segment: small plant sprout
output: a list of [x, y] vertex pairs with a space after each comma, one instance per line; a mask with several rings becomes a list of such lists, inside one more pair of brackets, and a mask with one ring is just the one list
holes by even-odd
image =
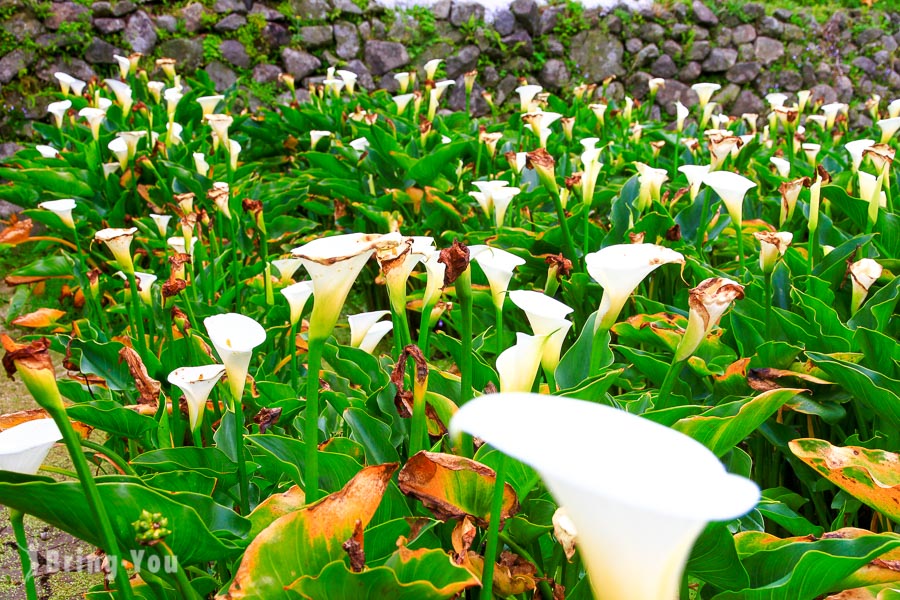
[[[651, 421], [607, 406], [573, 399], [522, 393], [484, 395], [460, 408], [451, 421], [451, 436], [464, 432], [478, 437], [498, 450], [536, 469], [577, 530], [577, 543], [597, 597], [609, 600], [656, 600], [676, 598], [690, 549], [707, 522], [734, 519], [753, 509], [759, 498], [759, 488], [750, 480], [728, 473], [713, 453], [692, 438]], [[497, 485], [502, 487], [504, 479], [502, 466], [497, 473]]]

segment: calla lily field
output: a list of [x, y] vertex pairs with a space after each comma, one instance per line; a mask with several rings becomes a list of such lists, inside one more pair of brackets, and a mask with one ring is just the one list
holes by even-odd
[[[859, 99], [874, 126], [851, 130], [847, 104], [823, 105], [808, 93], [769, 95], [769, 114], [728, 117], [718, 112], [715, 84], [695, 84], [699, 104], [655, 108], [652, 101], [607, 98], [606, 82], [584, 84], [558, 96], [524, 80], [512, 113], [496, 105], [486, 118], [447, 110], [441, 60], [399, 77], [400, 95], [360, 89], [352, 72], [330, 70], [301, 104], [291, 76], [281, 76], [289, 102], [253, 108], [236, 90], [219, 95], [204, 74], [182, 79], [176, 61], [120, 57], [117, 77], [86, 82], [58, 72], [58, 99], [36, 131], [41, 141], [0, 165], [0, 197], [25, 207], [0, 234], [0, 243], [37, 250], [37, 259], [5, 274], [12, 293], [3, 365], [33, 395], [34, 409], [0, 419], [0, 502], [11, 510], [27, 600], [38, 598], [23, 515], [31, 515], [97, 547], [104, 557], [105, 583], [84, 591], [86, 599], [297, 599], [792, 600], [900, 598], [900, 327], [900, 218], [895, 160], [900, 102]], [[55, 443], [65, 444], [73, 467], [38, 469]], [[460, 79], [469, 102], [477, 72]], [[652, 80], [650, 100], [665, 82]]]

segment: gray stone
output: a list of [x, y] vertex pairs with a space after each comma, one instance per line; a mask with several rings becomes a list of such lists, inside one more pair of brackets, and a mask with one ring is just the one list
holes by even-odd
[[237, 80], [237, 76], [234, 71], [224, 64], [219, 61], [214, 61], [206, 66], [205, 70], [213, 84], [217, 92], [222, 92], [234, 86]]
[[369, 70], [361, 60], [350, 60], [345, 67], [348, 70], [358, 75], [357, 86], [369, 90], [375, 90], [375, 85], [374, 80]]
[[675, 77], [678, 73], [678, 69], [672, 57], [668, 54], [664, 54], [656, 59], [650, 67], [650, 71], [653, 76], [668, 79]]
[[736, 64], [726, 72], [726, 78], [730, 83], [741, 84], [748, 83], [754, 80], [759, 74], [761, 70], [761, 65], [757, 62], [743, 62]]
[[484, 85], [489, 88], [494, 89], [500, 81], [499, 73], [494, 67], [489, 65], [483, 69], [480, 75], [480, 78]]
[[557, 59], [551, 59], [546, 61], [538, 75], [538, 79], [543, 86], [551, 90], [556, 91], [569, 84], [570, 80], [570, 74], [564, 61]]
[[88, 81], [97, 75], [93, 68], [86, 61], [76, 58], [69, 58], [71, 59], [51, 61], [44, 60], [35, 69], [36, 74], [40, 80], [52, 84], [54, 87], [59, 84], [55, 78], [54, 74], [61, 71], [73, 76], [84, 81]]
[[803, 88], [803, 79], [801, 74], [796, 71], [786, 70], [779, 73], [777, 77], [778, 86], [782, 90], [789, 92], [796, 92]]
[[893, 70], [889, 71], [885, 80], [887, 85], [894, 91], [900, 90], [900, 74]]
[[[22, 207], [5, 200], [0, 200], [0, 218], [7, 220], [13, 215], [20, 213], [23, 209]], [[0, 160], [4, 160], [11, 157], [23, 147], [13, 142], [6, 142], [0, 145]]]
[[624, 86], [621, 82], [617, 81], [613, 81], [607, 86], [606, 91], [606, 97], [611, 100], [618, 102], [624, 101], [625, 94], [625, 90]]
[[327, 0], [289, 0], [291, 11], [294, 17], [302, 21], [311, 20], [322, 20], [326, 19], [331, 7]]
[[690, 61], [679, 71], [678, 78], [681, 81], [688, 83], [696, 81], [702, 75], [702, 67], [700, 63], [695, 61]]
[[514, 31], [516, 23], [515, 17], [511, 11], [507, 9], [501, 9], [494, 14], [493, 26], [497, 33], [502, 36], [510, 35]]
[[777, 19], [784, 22], [788, 22], [793, 17], [793, 13], [791, 10], [783, 8], [778, 8], [773, 12], [773, 16]]
[[251, 60], [244, 46], [241, 42], [234, 40], [223, 40], [219, 46], [222, 56], [229, 64], [242, 68], [250, 68]]
[[231, 13], [220, 20], [215, 24], [214, 29], [218, 32], [228, 32], [235, 31], [247, 24], [247, 20], [245, 16], [237, 13]]
[[877, 42], [881, 39], [884, 34], [883, 30], [874, 26], [873, 28], [867, 28], [856, 35], [854, 40], [859, 46], [863, 46]]
[[688, 32], [691, 31], [691, 27], [684, 23], [676, 23], [671, 26], [670, 33], [671, 38], [679, 38], [683, 42], [684, 42]]
[[873, 76], [877, 68], [876, 62], [867, 57], [863, 56], [859, 56], [851, 62], [852, 66], [859, 69], [868, 75]]
[[675, 116], [675, 102], [679, 101], [686, 106], [691, 106], [697, 103], [699, 100], [695, 91], [685, 84], [673, 79], [674, 80], [666, 80], [665, 86], [659, 89], [657, 93], [656, 100], [657, 104], [665, 110], [668, 115]]
[[286, 18], [284, 14], [259, 2], [255, 2], [251, 8], [249, 14], [253, 15], [258, 14], [262, 14], [267, 21], [272, 21], [277, 22], [284, 21]]
[[365, 42], [364, 55], [366, 65], [374, 75], [382, 75], [388, 72], [409, 64], [410, 60], [406, 47], [399, 43], [374, 40], [369, 40]]
[[538, 29], [540, 21], [540, 12], [535, 0], [515, 0], [510, 4], [509, 8], [521, 26], [525, 28], [530, 34], [534, 34]]
[[765, 102], [751, 90], [746, 89], [741, 91], [731, 108], [730, 113], [736, 116], [740, 116], [746, 113], [761, 115], [765, 113], [767, 108]]
[[742, 8], [744, 15], [751, 19], [757, 19], [765, 15], [765, 8], [763, 5], [756, 3], [746, 3]]
[[718, 46], [727, 46], [731, 45], [732, 41], [732, 29], [727, 27], [721, 27], [716, 31], [715, 40], [715, 44]]
[[[885, 35], [882, 39], [882, 46], [883, 50], [889, 53], [893, 53], [899, 49], [900, 45], [895, 37]], [[900, 33], [897, 34], [900, 35]]]
[[571, 59], [579, 69], [582, 76], [593, 81], [601, 81], [611, 76], [622, 76], [625, 71], [622, 64], [624, 49], [622, 43], [615, 37], [609, 35], [600, 30], [590, 30], [578, 33], [572, 38], [570, 54]]
[[307, 26], [299, 28], [299, 33], [304, 47], [310, 49], [316, 49], [330, 46], [334, 41], [334, 32], [332, 26], [328, 25], [322, 25], [318, 26]]
[[406, 44], [412, 43], [417, 35], [417, 29], [415, 17], [413, 15], [402, 13], [395, 13], [394, 19], [386, 36], [389, 40]]
[[204, 56], [204, 52], [202, 44], [200, 41], [188, 38], [174, 38], [161, 43], [158, 50], [160, 56], [170, 58], [176, 59], [179, 72], [183, 72], [190, 73], [194, 71], [202, 64]]
[[20, 49], [16, 49], [0, 58], [0, 83], [7, 84], [18, 75], [20, 71], [27, 69], [34, 61], [34, 54], [30, 51]]
[[478, 23], [483, 21], [485, 12], [484, 6], [475, 3], [461, 2], [453, 2], [450, 15], [450, 21], [452, 25], [458, 27], [471, 22]]
[[[618, 16], [614, 14], [610, 14], [605, 17], [605, 22], [607, 29], [610, 33], [617, 34], [621, 33], [623, 29], [623, 24], [622, 19]], [[681, 24], [676, 23], [672, 28], [677, 27]]]
[[452, 0], [437, 0], [439, 1], [432, 5], [431, 11], [437, 20], [448, 20], [449, 18], [452, 5]]
[[715, 14], [700, 0], [694, 0], [692, 4], [692, 9], [695, 21], [701, 25], [708, 26], [713, 26], [717, 25], [719, 21]]
[[145, 11], [139, 11], [134, 13], [129, 17], [123, 34], [123, 38], [133, 51], [148, 55], [152, 53], [156, 45], [158, 38], [153, 21]]
[[708, 40], [710, 36], [709, 30], [705, 28], [697, 26], [694, 26], [691, 30], [693, 34], [695, 40]]
[[34, 39], [45, 32], [46, 30], [40, 21], [28, 12], [20, 12], [9, 17], [0, 24], [0, 27], [9, 34], [17, 41], [22, 42], [29, 39]]
[[532, 64], [527, 58], [519, 56], [512, 56], [500, 66], [507, 71], [521, 74], [530, 72], [532, 68]]
[[631, 95], [638, 100], [643, 99], [649, 92], [649, 82], [652, 77], [649, 73], [642, 71], [638, 71], [629, 76], [625, 81], [625, 85]]
[[662, 52], [667, 55], [673, 58], [677, 58], [680, 57], [683, 51], [682, 46], [673, 40], [668, 40], [668, 39], [663, 42], [662, 48]]
[[446, 78], [455, 80], [466, 73], [475, 69], [481, 53], [477, 46], [467, 45], [462, 48], [454, 55], [447, 59], [446, 64]]
[[255, 66], [252, 73], [252, 79], [255, 83], [264, 84], [274, 83], [277, 82], [282, 71], [277, 65], [263, 63]]
[[656, 43], [662, 40], [665, 35], [665, 31], [662, 26], [657, 23], [651, 22], [646, 22], [641, 25], [638, 35], [646, 42], [651, 43]]
[[295, 79], [300, 80], [316, 72], [322, 65], [321, 61], [316, 57], [306, 52], [289, 48], [283, 48], [281, 55], [282, 61], [285, 67], [285, 71], [295, 77]]
[[762, 36], [756, 39], [755, 44], [754, 51], [756, 59], [764, 65], [762, 66], [767, 66], [784, 56], [784, 45], [781, 41]]
[[358, 31], [354, 24], [347, 22], [339, 22], [334, 24], [334, 38], [337, 43], [335, 51], [336, 55], [345, 60], [356, 58], [359, 54], [361, 46]]
[[647, 45], [634, 57], [634, 66], [637, 68], [641, 68], [650, 65], [654, 60], [660, 56], [660, 53], [658, 47], [654, 45]]
[[708, 57], [702, 62], [703, 71], [712, 73], [725, 72], [736, 64], [737, 56], [737, 50], [730, 48], [713, 48]]
[[785, 24], [784, 31], [781, 38], [786, 41], [801, 41], [806, 40], [809, 36], [802, 28], [796, 25], [788, 23], [789, 24]]
[[91, 11], [93, 16], [102, 18], [113, 17], [112, 10], [112, 6], [110, 2], [103, 0], [105, 1], [99, 1], [92, 3], [91, 7]]
[[731, 83], [727, 84], [712, 97], [711, 100], [717, 103], [721, 107], [728, 107], [734, 103], [740, 93], [741, 89], [738, 85]]
[[639, 52], [644, 46], [643, 41], [639, 38], [629, 38], [625, 43], [625, 50], [630, 54], [635, 54]]
[[844, 76], [840, 76], [835, 79], [835, 90], [837, 94], [837, 101], [849, 104], [854, 98], [854, 88], [852, 80], [848, 77]]
[[48, 17], [44, 21], [44, 26], [51, 30], [57, 30], [63, 22], [88, 21], [90, 16], [90, 9], [83, 5], [68, 1], [69, 2], [51, 3], [51, 11]]
[[138, 9], [137, 4], [128, 0], [121, 0], [123, 1], [116, 2], [112, 4], [111, 11], [113, 17], [121, 17], [126, 16], [134, 12]]
[[747, 24], [742, 24], [733, 29], [732, 36], [732, 43], [739, 45], [754, 41], [757, 37], [757, 33], [753, 25]]
[[547, 35], [555, 29], [558, 23], [559, 14], [563, 12], [562, 7], [555, 6], [551, 6], [542, 11], [540, 17], [537, 35]]
[[333, 0], [334, 8], [343, 15], [363, 15], [364, 13], [363, 9], [356, 4], [351, 0]]
[[84, 57], [87, 62], [93, 64], [115, 64], [114, 54], [123, 54], [123, 50], [119, 49], [108, 42], [99, 38], [93, 38], [92, 42], [86, 49], [84, 53]]
[[225, 14], [235, 12], [245, 14], [248, 12], [248, 5], [242, 0], [216, 0], [213, 9], [216, 13]]
[[287, 27], [281, 24], [272, 22], [267, 24], [262, 30], [261, 37], [270, 48], [276, 50], [291, 43], [291, 35]]
[[[872, 59], [876, 65], [884, 65], [889, 61], [891, 54], [888, 50], [880, 50], [873, 55]], [[888, 39], [893, 39], [891, 38], [885, 38]]]
[[165, 31], [169, 33], [175, 33], [178, 28], [178, 20], [172, 15], [161, 15], [156, 17], [155, 22], [157, 29]]
[[93, 26], [101, 33], [106, 35], [125, 30], [125, 22], [123, 19], [115, 18], [95, 18], [93, 21]]
[[507, 47], [508, 54], [513, 54], [517, 56], [532, 57], [534, 49], [531, 36], [525, 30], [520, 30], [507, 37], [501, 39], [503, 44]]
[[738, 46], [738, 62], [746, 62], [754, 60], [755, 53], [753, 43], [746, 43]]
[[194, 2], [181, 9], [181, 16], [184, 22], [185, 31], [189, 33], [194, 33], [200, 30], [202, 26], [202, 15], [204, 14], [205, 10], [204, 6], [198, 2]]
[[565, 46], [557, 39], [553, 37], [548, 37], [545, 43], [546, 50], [548, 55], [556, 57], [561, 57], [565, 55]]
[[760, 20], [758, 28], [758, 32], [760, 36], [779, 37], [783, 34], [784, 28], [784, 24], [780, 21], [773, 17], [767, 16]]
[[[447, 106], [451, 111], [465, 111], [465, 92], [464, 79], [461, 78], [456, 81], [456, 85], [452, 86], [447, 97]], [[476, 81], [471, 94], [469, 103], [470, 113], [474, 116], [482, 116], [490, 113], [490, 108], [482, 96], [484, 88]]]
[[709, 55], [711, 48], [709, 41], [695, 41], [686, 51], [686, 59], [693, 61], [702, 61]]

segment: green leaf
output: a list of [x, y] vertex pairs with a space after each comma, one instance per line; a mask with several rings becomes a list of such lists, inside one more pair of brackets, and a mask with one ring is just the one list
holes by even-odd
[[145, 433], [158, 427], [157, 421], [150, 417], [128, 409], [111, 400], [98, 400], [90, 402], [69, 406], [66, 411], [70, 418], [106, 432], [112, 435], [139, 440], [143, 438]]
[[591, 354], [595, 342], [601, 345], [602, 359], [599, 365], [601, 369], [613, 363], [613, 355], [609, 348], [609, 332], [602, 332], [595, 341], [594, 330], [594, 325], [596, 318], [596, 312], [589, 317], [576, 341], [563, 356], [555, 372], [556, 381], [560, 389], [570, 389], [580, 385], [590, 377], [598, 374], [591, 371]]
[[390, 442], [391, 429], [389, 425], [375, 418], [363, 410], [356, 408], [349, 408], [342, 413], [344, 419], [351, 429], [351, 437], [360, 443], [366, 451], [366, 459], [368, 464], [379, 464], [387, 462], [399, 462], [400, 458], [396, 449]]
[[[166, 494], [147, 487], [137, 478], [116, 477], [96, 477], [98, 489], [105, 505], [121, 550], [127, 553], [143, 549], [136, 541], [132, 524], [139, 519], [142, 510], [163, 514], [169, 521], [172, 534], [165, 539], [181, 563], [187, 565], [233, 557], [243, 546], [243, 540], [250, 528], [250, 522], [202, 495], [189, 493]], [[0, 472], [0, 503], [32, 515], [39, 519], [95, 546], [103, 546], [99, 530], [85, 496], [80, 481], [57, 482], [44, 478]]]
[[748, 573], [738, 558], [733, 537], [724, 523], [709, 523], [694, 544], [686, 569], [689, 574], [699, 578], [715, 587], [727, 590], [735, 590], [746, 588], [750, 582]]
[[900, 427], [900, 397], [898, 393], [900, 389], [900, 381], [888, 377], [883, 374], [849, 362], [824, 354], [807, 351], [807, 355], [827, 376], [831, 380], [839, 384], [874, 413], [876, 419], [885, 419], [894, 427]]
[[[277, 461], [284, 474], [297, 484], [303, 486], [303, 471], [305, 463], [305, 445], [302, 441], [272, 434], [263, 435], [247, 435], [244, 440], [260, 449]], [[320, 486], [327, 491], [334, 491], [339, 490], [359, 472], [362, 466], [349, 456], [327, 452], [319, 452], [320, 468]]]
[[131, 464], [138, 469], [156, 472], [167, 472], [188, 470], [210, 478], [221, 480], [227, 489], [237, 481], [237, 465], [218, 449], [212, 448], [182, 447], [178, 448], [157, 450], [144, 453], [132, 459]]
[[468, 145], [468, 141], [457, 141], [440, 147], [417, 161], [407, 172], [406, 176], [423, 186], [434, 186], [436, 178], [443, 172], [448, 169], [452, 171], [455, 167], [459, 156]]
[[45, 193], [51, 193], [58, 194], [62, 197], [79, 197], [87, 199], [93, 199], [96, 191], [87, 183], [90, 179], [89, 172], [72, 169], [34, 168], [20, 169], [0, 168], [0, 177], [13, 181], [33, 186], [41, 190]]
[[848, 322], [848, 326], [852, 329], [860, 327], [866, 327], [883, 332], [889, 331], [889, 323], [894, 314], [897, 303], [900, 298], [900, 276], [894, 278], [870, 297], [866, 301], [860, 309]]
[[38, 259], [27, 265], [13, 271], [9, 275], [21, 277], [44, 277], [48, 278], [61, 277], [71, 277], [73, 274], [73, 268], [74, 264], [68, 256], [64, 255], [62, 256], [51, 256]]
[[78, 364], [81, 372], [94, 375], [103, 378], [111, 389], [119, 391], [135, 389], [135, 383], [129, 371], [127, 364], [119, 358], [119, 353], [125, 346], [119, 342], [101, 343], [93, 340], [71, 339], [70, 346], [74, 361]]
[[473, 574], [463, 567], [455, 564], [443, 549], [411, 551], [404, 548], [393, 555], [384, 566], [368, 569], [358, 573], [351, 571], [343, 561], [337, 561], [328, 565], [316, 577], [302, 576], [288, 588], [302, 598], [309, 600], [383, 600], [389, 598], [393, 600], [446, 600], [456, 597], [466, 589], [478, 585], [478, 581]]
[[742, 441], [754, 431], [783, 405], [803, 390], [786, 388], [767, 391], [746, 401], [739, 401], [716, 407], [702, 414], [679, 420], [672, 428], [692, 437], [705, 445], [715, 454], [721, 457]]

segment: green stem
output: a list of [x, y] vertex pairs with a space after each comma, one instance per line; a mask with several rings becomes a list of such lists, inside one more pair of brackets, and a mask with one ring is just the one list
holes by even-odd
[[585, 199], [583, 203], [583, 212], [584, 216], [583, 223], [583, 256], [586, 256], [590, 251], [590, 236], [589, 229], [590, 221], [589, 217], [591, 205], [590, 202]]
[[410, 436], [409, 456], [412, 456], [422, 450], [427, 450], [426, 401], [427, 377], [425, 382], [419, 383], [414, 375], [413, 390], [413, 409]]
[[91, 473], [90, 467], [81, 449], [81, 439], [72, 427], [64, 408], [60, 407], [49, 407], [48, 411], [54, 419], [59, 429], [83, 488], [89, 507], [93, 513], [100, 529], [100, 539], [110, 561], [113, 566], [119, 595], [124, 600], [133, 600], [134, 596], [127, 572], [123, 565], [118, 543], [105, 506], [100, 497], [99, 491]]
[[177, 556], [173, 552], [169, 546], [164, 541], [160, 541], [156, 546], [164, 557], [168, 557], [170, 563], [174, 563], [176, 567], [173, 574], [174, 578], [175, 586], [180, 598], [187, 600], [200, 600], [200, 596], [194, 589], [187, 577], [186, 573], [178, 562]]
[[[460, 375], [460, 405], [466, 404], [473, 396], [472, 383], [473, 379], [472, 366], [472, 338], [473, 304], [471, 285], [471, 268], [469, 265], [456, 280], [456, 290], [461, 308], [460, 338], [461, 344], [461, 354], [459, 363]], [[461, 455], [469, 457], [474, 456], [474, 449], [473, 438], [467, 434], [462, 434]]]
[[242, 283], [239, 276], [240, 265], [238, 261], [237, 245], [238, 241], [238, 233], [237, 216], [235, 213], [230, 221], [231, 231], [231, 264], [232, 276], [235, 288], [234, 309], [239, 314], [241, 307]]
[[137, 476], [137, 474], [124, 458], [115, 452], [108, 448], [99, 444], [86, 439], [80, 439], [80, 445], [106, 457], [126, 475], [133, 476]]
[[395, 358], [399, 358], [402, 351], [406, 346], [411, 344], [411, 336], [408, 322], [406, 314], [406, 300], [405, 291], [401, 294], [392, 295], [390, 302], [392, 313], [393, 326], [394, 332]]
[[23, 521], [24, 513], [10, 507], [9, 512], [9, 516], [14, 532], [21, 563], [24, 582], [26, 590], [26, 594], [27, 600], [38, 600], [32, 564], [29, 552], [28, 542]]
[[703, 248], [706, 232], [706, 223], [708, 216], [710, 205], [710, 194], [708, 190], [703, 190], [704, 198], [700, 219], [697, 230], [695, 244], [698, 253], [702, 258], [703, 252]]
[[499, 306], [495, 306], [495, 324], [497, 340], [497, 352], [498, 356], [502, 352], [504, 348], [503, 335], [504, 331], [503, 324], [503, 308], [502, 303]]
[[136, 335], [137, 351], [145, 360], [148, 355], [144, 326], [143, 322], [141, 301], [136, 278], [133, 272], [127, 274], [130, 291], [130, 302], [132, 306], [133, 320], [136, 327]]
[[305, 459], [306, 472], [305, 479], [305, 490], [307, 503], [312, 503], [319, 499], [318, 438], [319, 392], [319, 374], [324, 349], [325, 339], [311, 339], [309, 341], [307, 381], [307, 392], [304, 429]]
[[297, 385], [298, 381], [298, 370], [296, 344], [296, 340], [298, 323], [294, 322], [290, 325], [288, 344], [288, 352], [291, 358], [290, 361], [290, 373], [291, 389], [296, 391], [298, 389]]
[[667, 371], [663, 382], [660, 388], [658, 397], [655, 409], [663, 409], [673, 407], [670, 401], [670, 397], [674, 387], [675, 382], [682, 369], [684, 361], [673, 360]]
[[234, 436], [234, 440], [238, 471], [238, 477], [240, 493], [240, 501], [241, 515], [246, 516], [250, 514], [249, 501], [249, 482], [244, 455], [244, 417], [243, 406], [241, 398], [235, 398], [234, 405], [235, 425]]
[[736, 223], [736, 229], [740, 271], [741, 275], [745, 274], [747, 271], [744, 252], [744, 242], [742, 232], [742, 227], [741, 223]]
[[428, 359], [428, 347], [431, 328], [431, 314], [436, 303], [435, 302], [431, 302], [424, 305], [422, 309], [422, 315], [419, 330], [418, 341], [418, 345], [424, 356]]
[[497, 556], [499, 533], [507, 467], [507, 461], [505, 455], [500, 455], [493, 492], [490, 517], [488, 526], [486, 547], [484, 555], [484, 567], [482, 575], [482, 585], [481, 600], [493, 600], [493, 578]]
[[772, 311], [773, 298], [772, 295], [772, 272], [764, 274], [765, 309], [767, 336], [769, 340], [774, 340], [774, 331]]
[[90, 284], [90, 279], [88, 275], [88, 271], [80, 241], [77, 229], [73, 229], [73, 235], [77, 250], [76, 256], [79, 268], [79, 281], [88, 304], [90, 314], [94, 317], [105, 332], [109, 330], [106, 314], [102, 309], [99, 302], [94, 296]]
[[552, 194], [558, 218], [562, 232], [566, 251], [569, 255], [574, 264], [581, 263], [575, 250], [575, 246], [562, 203], [558, 191]]

